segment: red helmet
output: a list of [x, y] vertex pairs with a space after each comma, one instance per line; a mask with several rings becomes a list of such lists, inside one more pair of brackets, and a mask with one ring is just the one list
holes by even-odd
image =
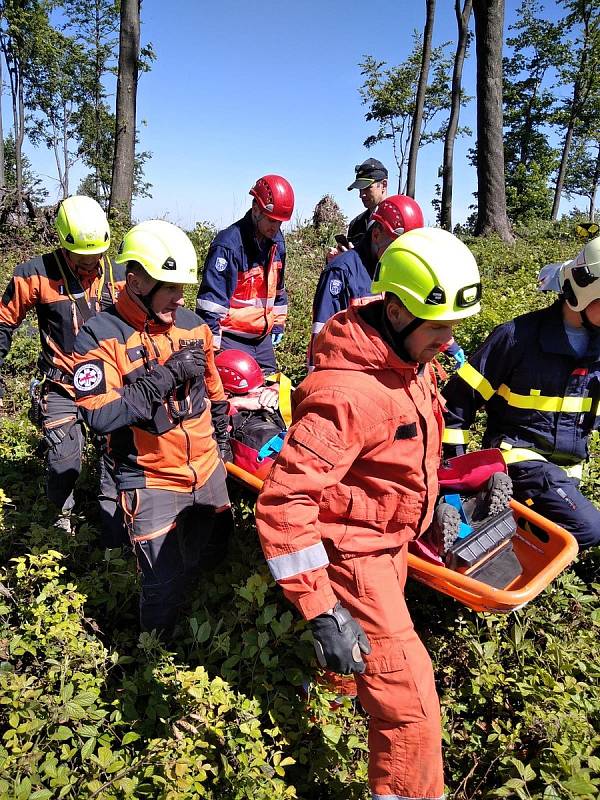
[[240, 350], [229, 349], [219, 352], [215, 359], [215, 363], [225, 391], [237, 395], [243, 395], [263, 384], [264, 376], [257, 361], [250, 355]]
[[392, 195], [384, 199], [376, 208], [370, 220], [380, 223], [387, 233], [395, 237], [413, 229], [424, 227], [425, 224], [421, 208], [415, 200], [405, 195]]
[[291, 218], [294, 206], [294, 195], [292, 187], [286, 179], [278, 175], [270, 174], [259, 178], [249, 192], [256, 200], [262, 211], [268, 218], [283, 222], [287, 221]]

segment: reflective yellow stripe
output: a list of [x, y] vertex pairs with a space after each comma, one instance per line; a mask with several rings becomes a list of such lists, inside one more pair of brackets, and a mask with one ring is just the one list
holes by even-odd
[[498, 395], [504, 399], [512, 407], [523, 409], [530, 409], [545, 412], [556, 412], [575, 413], [590, 412], [592, 401], [590, 397], [569, 396], [563, 397], [556, 396], [554, 397], [535, 394], [523, 395], [512, 392], [507, 385], [503, 384], [497, 390]]
[[464, 444], [468, 444], [470, 437], [470, 431], [459, 429], [445, 428], [443, 435], [443, 443], [453, 445]]
[[[548, 459], [535, 451], [526, 448], [512, 447], [509, 443], [502, 442], [500, 446], [505, 464], [511, 464], [534, 460], [548, 461]], [[557, 465], [566, 473], [568, 477], [581, 480], [583, 473], [583, 462], [569, 466]]]
[[518, 463], [525, 461], [535, 460], [548, 461], [545, 457], [535, 451], [525, 448], [512, 447], [509, 445], [503, 442], [500, 446], [503, 458], [506, 464]]
[[487, 402], [494, 394], [496, 392], [487, 379], [470, 364], [467, 362], [457, 370], [457, 374], [472, 388], [480, 393]]

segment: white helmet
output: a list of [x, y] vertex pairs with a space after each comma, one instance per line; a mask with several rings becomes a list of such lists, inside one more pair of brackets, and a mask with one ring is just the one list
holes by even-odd
[[576, 311], [583, 311], [594, 301], [600, 298], [600, 236], [587, 243], [574, 260], [565, 263], [560, 270], [560, 276], [561, 290], [569, 307]]

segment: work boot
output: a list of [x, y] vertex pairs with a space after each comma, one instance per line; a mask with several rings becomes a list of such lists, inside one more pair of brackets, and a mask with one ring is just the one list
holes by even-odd
[[461, 522], [461, 518], [458, 510], [453, 506], [442, 501], [435, 509], [432, 523], [428, 531], [428, 539], [442, 558], [452, 546], [458, 537]]
[[513, 494], [512, 479], [506, 474], [499, 471], [490, 476], [485, 487], [480, 490], [475, 497], [463, 502], [463, 509], [469, 521], [475, 523], [500, 513], [508, 507]]

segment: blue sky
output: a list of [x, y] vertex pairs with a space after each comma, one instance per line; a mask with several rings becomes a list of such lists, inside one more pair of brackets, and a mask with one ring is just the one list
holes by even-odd
[[[357, 191], [347, 192], [355, 164], [370, 156], [380, 158], [390, 169], [392, 187], [397, 179], [390, 145], [382, 144], [367, 151], [362, 142], [376, 127], [365, 120], [358, 89], [362, 81], [358, 64], [367, 53], [391, 65], [403, 61], [410, 51], [412, 30], [424, 27], [425, 1], [372, 0], [368, 3], [344, 0], [280, 0], [279, 4], [238, 0], [204, 3], [187, 0], [144, 0], [142, 6], [143, 42], [151, 41], [158, 56], [150, 72], [141, 76], [138, 97], [138, 117], [141, 148], [153, 152], [145, 173], [152, 186], [153, 197], [134, 202], [135, 218], [165, 217], [187, 228], [204, 219], [222, 228], [244, 213], [249, 204], [248, 190], [259, 175], [276, 171], [289, 179], [296, 192], [296, 219], [309, 218], [317, 201], [326, 193], [332, 194], [349, 218], [362, 210]], [[454, 222], [466, 219], [477, 178], [465, 155], [473, 142], [465, 137], [456, 143], [455, 157]], [[442, 154], [442, 142], [422, 149], [419, 157], [416, 195], [430, 224], [436, 221], [431, 204]], [[452, 0], [438, 0], [433, 45], [455, 39], [456, 29]], [[35, 169], [50, 177], [54, 171], [51, 155], [26, 147]], [[465, 67], [464, 84], [467, 94], [475, 96], [474, 46]], [[475, 100], [462, 113], [461, 123], [475, 129]], [[520, 0], [507, 0], [506, 26], [512, 22]], [[51, 177], [47, 178], [52, 200], [57, 198]], [[553, 16], [559, 15], [556, 5], [547, 3]]]

